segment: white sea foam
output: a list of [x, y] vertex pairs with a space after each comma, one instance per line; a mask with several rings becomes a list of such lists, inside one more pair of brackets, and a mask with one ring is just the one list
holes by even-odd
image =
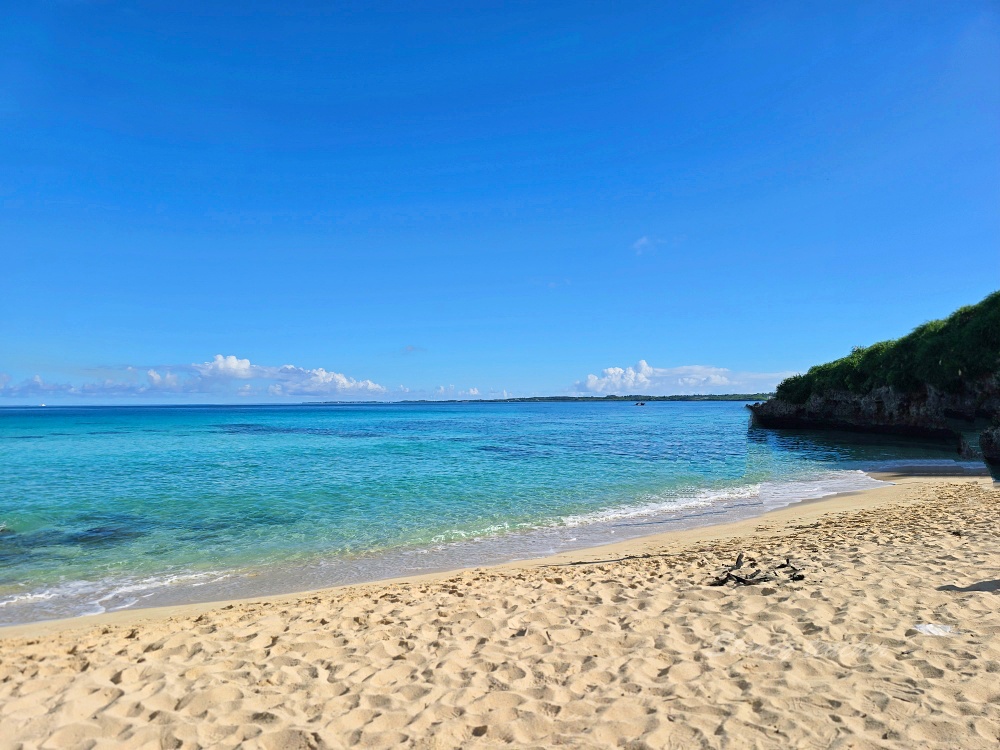
[[859, 470], [828, 471], [807, 479], [787, 480], [775, 482], [768, 481], [719, 490], [705, 490], [686, 495], [649, 496], [639, 503], [623, 505], [588, 513], [565, 516], [559, 523], [566, 526], [579, 526], [662, 516], [689, 509], [729, 504], [751, 502], [766, 511], [803, 500], [820, 498], [839, 493], [863, 490], [885, 485], [882, 481], [876, 480]]
[[683, 496], [669, 497], [648, 496], [639, 503], [619, 506], [592, 512], [568, 515], [551, 524], [572, 527], [654, 516], [671, 513], [690, 508], [705, 507], [718, 500], [753, 496], [755, 485], [728, 491], [714, 493], [706, 492], [687, 497]]
[[679, 491], [645, 495], [633, 502], [589, 512], [568, 515], [545, 522], [533, 523], [500, 523], [474, 529], [450, 529], [431, 537], [432, 549], [441, 549], [440, 545], [481, 541], [504, 534], [545, 530], [555, 527], [576, 527], [669, 516], [687, 510], [737, 504], [753, 504], [765, 511], [802, 500], [819, 498], [839, 493], [857, 491], [885, 485], [859, 470], [833, 470], [820, 473], [807, 479], [771, 481], [712, 490]]
[[0, 598], [0, 608], [7, 607], [15, 608], [33, 605], [34, 615], [32, 620], [81, 615], [93, 615], [132, 607], [167, 587], [191, 585], [226, 580], [232, 573], [218, 571], [190, 573], [176, 573], [138, 578], [107, 578], [94, 581], [64, 581], [45, 588]]
[[5, 607], [10, 605], [23, 604], [28, 602], [48, 600], [58, 596], [58, 592], [49, 589], [45, 589], [40, 591], [32, 592], [10, 596], [4, 599], [0, 599], [0, 607]]

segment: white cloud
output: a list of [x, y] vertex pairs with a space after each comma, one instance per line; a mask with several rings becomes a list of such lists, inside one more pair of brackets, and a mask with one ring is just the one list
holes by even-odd
[[636, 254], [637, 255], [642, 255], [644, 251], [652, 245], [652, 242], [648, 236], [643, 236], [633, 242], [632, 247]]
[[386, 393], [387, 389], [369, 379], [357, 380], [340, 373], [328, 371], [323, 368], [307, 369], [291, 365], [285, 365], [278, 368], [257, 368], [261, 377], [280, 381], [283, 393], [290, 395], [323, 395], [339, 393], [353, 393], [376, 394]]
[[191, 365], [202, 377], [214, 377], [247, 379], [253, 377], [253, 367], [248, 359], [238, 359], [235, 355], [224, 356], [218, 353], [211, 362]]
[[273, 395], [327, 395], [345, 393], [361, 393], [376, 394], [386, 392], [386, 388], [369, 379], [358, 380], [341, 373], [320, 368], [304, 368], [289, 364], [276, 367], [251, 364], [250, 359], [240, 359], [233, 355], [224, 356], [219, 353], [212, 361], [191, 367], [204, 378], [254, 379], [273, 382], [267, 390]]
[[[151, 388], [158, 389], [165, 389], [176, 390], [180, 385], [180, 381], [177, 374], [168, 371], [161, 375], [157, 370], [150, 368], [147, 372], [147, 376]], [[127, 368], [133, 370], [136, 368]]]
[[[9, 376], [0, 375], [0, 396], [27, 397], [45, 394], [61, 394], [86, 397], [147, 396], [170, 393], [183, 394], [206, 394], [250, 396], [262, 393], [277, 396], [376, 395], [386, 393], [386, 388], [369, 379], [356, 379], [341, 373], [320, 368], [308, 369], [289, 364], [278, 367], [256, 365], [245, 359], [217, 354], [212, 360], [198, 364], [148, 367], [142, 368], [131, 366], [120, 368], [121, 376], [100, 381], [80, 383], [49, 383], [37, 375], [18, 384], [11, 384]], [[237, 386], [235, 381], [250, 381]]]
[[39, 374], [16, 384], [11, 384], [9, 378], [0, 382], [0, 396], [9, 397], [26, 397], [63, 394], [73, 396], [91, 397], [114, 396], [129, 396], [140, 395], [150, 390], [148, 385], [110, 379], [82, 384], [56, 383], [45, 381]]
[[480, 395], [478, 388], [474, 387], [470, 387], [467, 392], [467, 395], [472, 396], [476, 396]]
[[770, 373], [736, 372], [721, 367], [702, 365], [690, 365], [668, 368], [654, 368], [644, 360], [640, 360], [636, 365], [627, 367], [610, 367], [603, 370], [600, 376], [589, 373], [586, 379], [575, 384], [575, 391], [587, 393], [654, 395], [753, 392], [765, 392], [773, 390], [777, 383], [792, 373]]

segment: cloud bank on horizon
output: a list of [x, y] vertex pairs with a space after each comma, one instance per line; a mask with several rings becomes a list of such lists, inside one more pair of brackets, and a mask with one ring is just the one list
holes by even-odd
[[[288, 364], [279, 366], [258, 365], [245, 358], [217, 353], [212, 360], [187, 365], [121, 366], [113, 377], [82, 383], [54, 382], [37, 375], [16, 383], [6, 373], [0, 373], [0, 398], [71, 398], [75, 400], [127, 398], [189, 400], [209, 396], [221, 400], [251, 398], [270, 401], [302, 397], [378, 400], [397, 398], [455, 399], [506, 398], [516, 395], [505, 389], [482, 391], [476, 387], [458, 389], [453, 385], [424, 389], [414, 389], [401, 384], [394, 391], [370, 379], [358, 379], [324, 368], [306, 368]], [[667, 368], [652, 367], [645, 359], [633, 366], [604, 368], [600, 375], [590, 374], [562, 392], [580, 395], [651, 395], [752, 393], [772, 391], [790, 372], [768, 373], [737, 371], [709, 365], [690, 365]]]
[[341, 373], [320, 368], [304, 368], [293, 365], [271, 366], [257, 365], [233, 355], [217, 354], [212, 360], [198, 364], [148, 367], [122, 367], [120, 377], [79, 384], [48, 382], [38, 375], [13, 385], [9, 376], [0, 373], [0, 396], [15, 397], [72, 396], [87, 398], [124, 397], [190, 396], [198, 394], [214, 394], [220, 396], [261, 397], [304, 396], [357, 396], [378, 397], [388, 392], [387, 388], [369, 379], [355, 379]]
[[740, 372], [721, 367], [702, 365], [691, 365], [668, 368], [651, 367], [646, 360], [640, 360], [635, 366], [605, 368], [600, 376], [589, 374], [585, 379], [576, 383], [575, 388], [578, 393], [657, 395], [741, 393], [771, 392], [781, 380], [795, 373], [789, 372], [770, 373]]

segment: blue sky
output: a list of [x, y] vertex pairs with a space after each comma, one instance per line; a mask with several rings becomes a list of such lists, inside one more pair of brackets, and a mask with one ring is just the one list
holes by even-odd
[[738, 392], [770, 389], [781, 378], [977, 301], [1000, 286], [1000, 5], [994, 2], [786, 3], [187, 3], [67, 2], [3, 3], [0, 55], [0, 403], [295, 401], [622, 392]]

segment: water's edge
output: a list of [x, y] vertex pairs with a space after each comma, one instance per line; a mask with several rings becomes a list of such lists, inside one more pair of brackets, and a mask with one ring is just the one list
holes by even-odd
[[[426, 547], [403, 548], [375, 554], [321, 558], [305, 564], [275, 565], [264, 568], [175, 574], [122, 582], [71, 582], [51, 591], [6, 599], [0, 606], [0, 628], [62, 620], [78, 621], [97, 614], [298, 594], [325, 589], [541, 559], [565, 552], [576, 552], [621, 542], [638, 540], [671, 531], [682, 531], [731, 523], [758, 517], [787, 506], [890, 486], [891, 482], [879, 480], [860, 470], [828, 471], [814, 478], [739, 489], [724, 493], [725, 497], [704, 497], [669, 510], [636, 508], [604, 518], [580, 518], [578, 522]], [[67, 596], [82, 604], [87, 599], [86, 610], [73, 613], [62, 612]]]

